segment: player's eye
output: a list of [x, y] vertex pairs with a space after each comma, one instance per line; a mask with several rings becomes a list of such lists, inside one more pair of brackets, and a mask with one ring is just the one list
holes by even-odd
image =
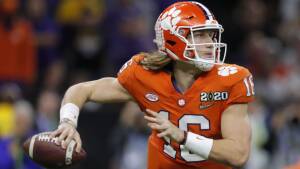
[[208, 33], [211, 38], [213, 38], [215, 36], [215, 32], [211, 31]]
[[199, 31], [197, 32], [196, 33], [195, 31], [194, 36], [204, 37], [205, 36], [205, 32], [201, 31], [202, 32]]

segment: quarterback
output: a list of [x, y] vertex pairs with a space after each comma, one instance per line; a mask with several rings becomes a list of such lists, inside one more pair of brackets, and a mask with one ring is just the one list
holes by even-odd
[[222, 27], [207, 7], [200, 3], [191, 1], [176, 2], [164, 10], [157, 19], [155, 27], [156, 37], [154, 41], [159, 49], [152, 53], [141, 53], [133, 56], [120, 70], [117, 77], [106, 77], [98, 80], [80, 83], [70, 87], [65, 94], [60, 112], [60, 124], [57, 130], [52, 132], [52, 136], [59, 136], [58, 142], [64, 149], [73, 138], [77, 143], [76, 151], [80, 150], [82, 142], [76, 129], [79, 111], [85, 102], [92, 101], [103, 103], [110, 102], [125, 102], [131, 100], [137, 102], [141, 110], [145, 113], [145, 117], [152, 132], [148, 144], [148, 169], [226, 169], [243, 166], [249, 157], [251, 134], [248, 115], [248, 103], [254, 99], [254, 87], [251, 73], [245, 68], [237, 65], [224, 63], [226, 52], [226, 44], [221, 42]]

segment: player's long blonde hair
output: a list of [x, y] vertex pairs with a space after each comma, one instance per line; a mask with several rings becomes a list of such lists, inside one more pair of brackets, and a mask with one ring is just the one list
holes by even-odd
[[159, 70], [161, 69], [172, 61], [173, 60], [166, 55], [160, 52], [155, 52], [149, 53], [143, 52], [140, 54], [144, 56], [144, 58], [140, 61], [139, 65], [140, 63], [144, 68], [152, 70]]

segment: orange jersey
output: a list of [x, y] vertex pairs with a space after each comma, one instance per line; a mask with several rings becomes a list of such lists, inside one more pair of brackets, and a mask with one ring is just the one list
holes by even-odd
[[30, 23], [22, 20], [17, 21], [13, 23], [11, 30], [7, 31], [4, 25], [0, 23], [0, 50], [1, 52], [0, 57], [1, 61], [0, 72], [0, 80], [3, 81], [9, 80], [16, 81], [20, 81], [26, 84], [33, 84], [37, 70], [36, 68], [37, 62], [35, 39]]
[[[157, 112], [164, 117], [168, 119], [182, 130], [189, 131], [209, 138], [218, 139], [222, 139], [221, 128], [221, 119], [222, 113], [229, 105], [237, 103], [246, 103], [252, 101], [254, 93], [252, 80], [252, 76], [247, 69], [239, 66], [230, 64], [216, 65], [211, 71], [204, 73], [197, 78], [190, 88], [183, 93], [177, 91], [172, 82], [171, 74], [166, 71], [153, 71], [145, 69], [138, 63], [142, 56], [137, 55], [127, 62], [121, 69], [118, 75], [118, 79], [120, 83], [131, 95], [139, 105], [142, 110], [149, 109]], [[149, 138], [148, 151], [148, 169], [203, 169], [229, 169], [230, 167], [224, 165], [213, 161], [203, 159], [198, 155], [190, 153], [183, 145], [179, 145], [167, 138], [163, 139], [157, 137], [154, 130]]]

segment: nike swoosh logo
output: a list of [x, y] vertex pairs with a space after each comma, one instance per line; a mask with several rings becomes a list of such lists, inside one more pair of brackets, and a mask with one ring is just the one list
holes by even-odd
[[213, 103], [206, 105], [200, 105], [200, 109], [203, 110], [201, 109], [206, 109], [212, 106], [213, 105], [215, 104]]

